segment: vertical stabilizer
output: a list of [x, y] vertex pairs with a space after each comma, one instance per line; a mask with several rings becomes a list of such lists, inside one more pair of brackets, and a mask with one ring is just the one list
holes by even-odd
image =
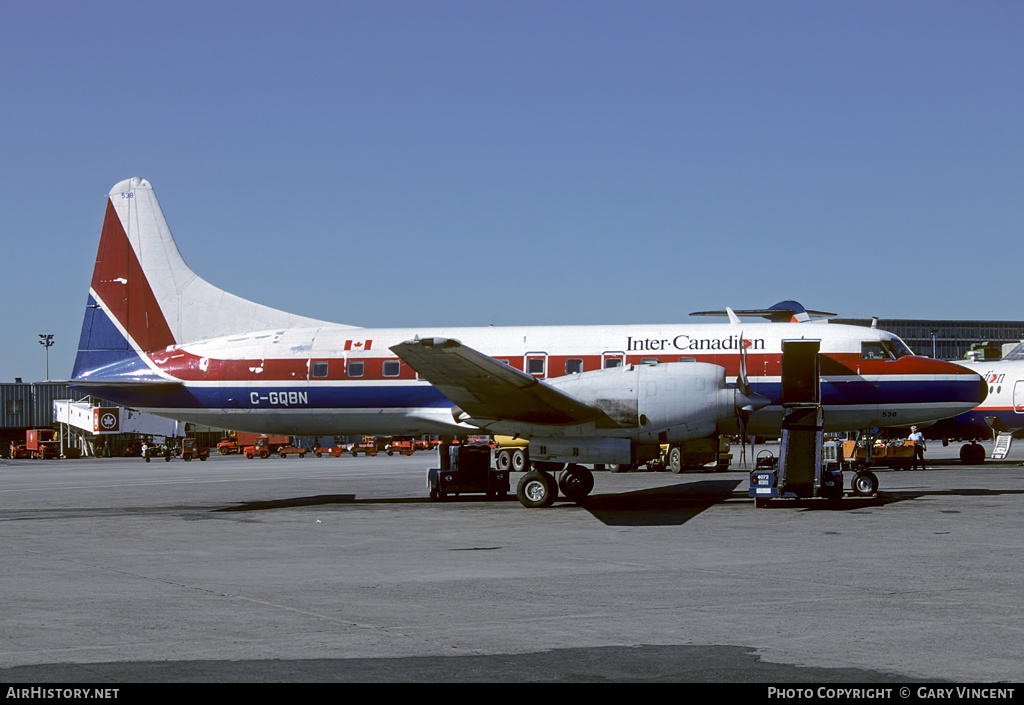
[[181, 257], [151, 185], [146, 180], [135, 177], [116, 184], [109, 194], [73, 378], [89, 376], [100, 368], [118, 364], [119, 376], [137, 360], [139, 374], [146, 366], [143, 353], [164, 349], [168, 346], [245, 332], [294, 327], [318, 327], [332, 324], [291, 314], [248, 301], [217, 288], [196, 275]]

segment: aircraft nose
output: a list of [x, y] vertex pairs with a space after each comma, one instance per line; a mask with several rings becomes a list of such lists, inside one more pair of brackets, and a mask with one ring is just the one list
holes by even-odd
[[984, 378], [978, 375], [978, 381], [980, 388], [979, 397], [975, 406], [981, 405], [987, 397], [989, 388], [988, 384]]
[[984, 402], [988, 394], [988, 386], [985, 379], [974, 371], [956, 364], [947, 362], [948, 367], [946, 373], [955, 375], [957, 393], [952, 401], [974, 408]]

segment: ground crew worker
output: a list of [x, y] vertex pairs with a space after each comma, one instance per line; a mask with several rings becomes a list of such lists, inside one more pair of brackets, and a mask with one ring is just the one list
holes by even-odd
[[912, 426], [909, 440], [914, 441], [914, 457], [911, 469], [915, 471], [918, 467], [918, 461], [920, 461], [920, 469], [925, 470], [924, 452], [925, 448], [925, 439], [923, 433], [919, 431], [916, 426]]

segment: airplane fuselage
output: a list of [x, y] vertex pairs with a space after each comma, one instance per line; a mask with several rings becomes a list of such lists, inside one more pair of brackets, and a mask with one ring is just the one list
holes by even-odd
[[906, 349], [897, 337], [883, 331], [825, 323], [747, 323], [733, 326], [718, 324], [382, 329], [316, 327], [273, 330], [221, 337], [129, 357], [77, 377], [78, 386], [108, 400], [161, 415], [219, 427], [262, 432], [329, 435], [364, 434], [397, 435], [473, 433], [474, 427], [454, 421], [451, 402], [390, 351], [388, 347], [418, 337], [451, 337], [541, 379], [623, 365], [696, 361], [721, 365], [732, 379], [739, 373], [740, 350], [745, 347], [751, 388], [773, 402], [750, 417], [749, 433], [776, 436], [781, 423], [781, 341], [801, 338], [821, 340], [821, 397], [827, 431], [921, 423], [959, 413], [979, 398], [977, 375], [953, 373], [948, 364], [908, 355], [897, 357]]

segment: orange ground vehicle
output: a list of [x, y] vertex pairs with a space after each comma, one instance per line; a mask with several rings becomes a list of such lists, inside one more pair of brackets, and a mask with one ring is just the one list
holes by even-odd
[[375, 456], [378, 451], [377, 443], [375, 438], [367, 436], [360, 441], [352, 444], [349, 448], [349, 451], [354, 457], [361, 453], [368, 456]]
[[189, 461], [193, 458], [197, 458], [204, 462], [209, 456], [209, 448], [199, 446], [197, 439], [193, 438], [186, 438], [182, 441], [180, 457], [185, 461]]
[[308, 452], [307, 449], [293, 446], [294, 445], [288, 445], [279, 447], [276, 452], [282, 459], [287, 457], [288, 455], [297, 454], [300, 458], [304, 458], [305, 454]]
[[[267, 434], [263, 434], [244, 432], [229, 432], [229, 435], [223, 437], [217, 445], [218, 454], [225, 455], [236, 453], [244, 453], [246, 446], [255, 446], [256, 440]], [[268, 436], [271, 446], [288, 445], [291, 441], [289, 436]]]
[[251, 459], [255, 457], [267, 458], [274, 453], [278, 453], [281, 448], [292, 445], [290, 436], [273, 436], [261, 435], [254, 439], [253, 445], [244, 446], [243, 453], [247, 459]]
[[385, 450], [389, 456], [398, 453], [401, 455], [414, 455], [415, 447], [413, 440], [398, 440], [394, 439], [385, 444]]
[[26, 447], [32, 459], [51, 459], [60, 457], [60, 451], [58, 442], [55, 438], [55, 431], [52, 429], [30, 429], [26, 431]]

